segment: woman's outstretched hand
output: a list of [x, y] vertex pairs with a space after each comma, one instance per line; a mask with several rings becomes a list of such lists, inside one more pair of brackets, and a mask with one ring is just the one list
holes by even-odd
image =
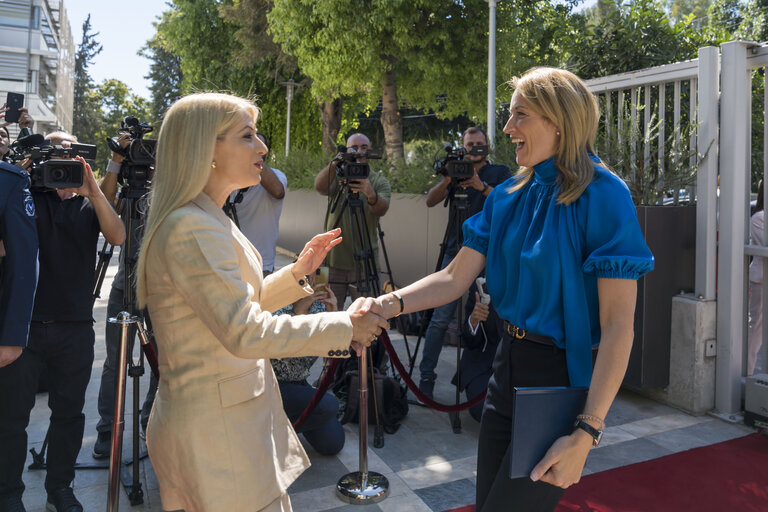
[[306, 244], [298, 257], [297, 261], [293, 264], [292, 273], [297, 280], [302, 279], [305, 275], [310, 274], [316, 270], [322, 263], [330, 249], [337, 245], [342, 241], [340, 227], [328, 232], [316, 235]]
[[388, 329], [390, 324], [380, 315], [381, 311], [374, 298], [363, 298], [361, 297], [354, 301], [347, 310], [353, 325], [352, 347], [360, 357], [362, 350], [370, 345], [375, 338], [381, 333], [382, 329]]

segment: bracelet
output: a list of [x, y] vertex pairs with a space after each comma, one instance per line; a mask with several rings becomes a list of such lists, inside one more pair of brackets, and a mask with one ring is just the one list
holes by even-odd
[[378, 203], [379, 199], [379, 196], [377, 192], [375, 192], [375, 199], [373, 203], [368, 202], [369, 206], [373, 206]]
[[399, 292], [395, 291], [392, 291], [391, 294], [396, 298], [399, 300], [400, 307], [400, 311], [394, 316], [395, 318], [401, 315], [404, 311], [404, 302], [402, 297]]
[[576, 416], [577, 421], [578, 420], [590, 420], [599, 423], [599, 429], [601, 430], [605, 428], [605, 424], [604, 420], [598, 417], [590, 415], [584, 414], [580, 414]]
[[481, 194], [485, 194], [485, 192], [489, 189], [489, 185], [487, 184], [488, 183], [483, 181], [484, 188], [481, 192]]

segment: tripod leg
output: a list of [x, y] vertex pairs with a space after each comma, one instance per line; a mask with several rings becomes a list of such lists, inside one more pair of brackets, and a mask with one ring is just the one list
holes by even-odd
[[46, 469], [46, 454], [47, 446], [49, 439], [50, 429], [50, 425], [46, 435], [43, 444], [39, 453], [33, 447], [29, 451], [32, 456], [33, 461], [28, 467], [29, 470]]

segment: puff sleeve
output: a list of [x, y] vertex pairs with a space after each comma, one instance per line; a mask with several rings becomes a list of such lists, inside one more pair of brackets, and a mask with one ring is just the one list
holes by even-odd
[[585, 257], [582, 269], [585, 274], [603, 278], [637, 279], [654, 268], [654, 258], [646, 244], [637, 219], [637, 215], [628, 188], [619, 178], [603, 170], [584, 195], [585, 203], [584, 251]]

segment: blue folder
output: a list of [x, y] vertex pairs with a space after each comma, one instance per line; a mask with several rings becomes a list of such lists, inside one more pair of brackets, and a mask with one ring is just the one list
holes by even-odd
[[513, 401], [513, 420], [510, 447], [510, 462], [509, 475], [511, 479], [527, 477], [557, 439], [573, 432], [576, 416], [582, 412], [586, 401], [588, 388], [548, 387], [533, 387], [529, 388], [514, 388]]

